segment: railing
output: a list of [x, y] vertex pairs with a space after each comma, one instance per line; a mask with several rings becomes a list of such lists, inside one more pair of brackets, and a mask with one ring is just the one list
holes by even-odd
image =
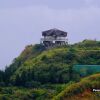
[[41, 38], [41, 41], [68, 41], [68, 39], [64, 38]]

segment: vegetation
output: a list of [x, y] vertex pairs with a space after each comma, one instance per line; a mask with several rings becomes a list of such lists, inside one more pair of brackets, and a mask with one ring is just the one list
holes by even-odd
[[0, 100], [4, 100], [2, 99], [5, 98], [5, 100], [50, 100], [55, 96], [58, 94], [67, 87], [74, 82], [71, 82], [67, 84], [48, 84], [42, 85], [37, 88], [32, 88], [18, 87], [2, 87], [4, 88], [0, 87]]
[[[20, 56], [14, 59], [11, 65], [6, 67], [5, 71], [0, 71], [0, 87], [1, 85], [0, 92], [0, 99], [3, 100], [30, 100], [50, 100], [54, 97], [56, 99], [65, 98], [67, 95], [66, 96], [67, 90], [68, 92], [70, 87], [72, 92], [67, 94], [73, 96], [71, 99], [73, 100], [74, 96], [76, 98], [74, 94], [75, 94], [76, 92], [77, 98], [79, 93], [85, 94], [86, 93], [87, 93], [88, 86], [87, 82], [89, 82], [89, 90], [93, 85], [94, 87], [99, 83], [100, 75], [96, 73], [100, 73], [100, 41], [90, 40], [84, 40], [84, 41], [71, 45], [63, 46], [50, 49], [46, 50], [44, 46], [40, 44], [32, 45], [27, 46], [24, 51], [20, 54]], [[83, 68], [78, 67], [78, 65], [92, 65], [90, 66], [86, 66]], [[97, 78], [94, 78], [93, 82], [89, 79], [92, 77], [96, 77], [96, 75], [97, 75]], [[93, 65], [98, 65], [96, 68], [91, 66]], [[83, 87], [81, 92], [81, 87], [82, 86]], [[89, 76], [92, 75], [95, 74], [94, 76]], [[78, 90], [76, 89], [80, 89], [78, 93]], [[84, 77], [88, 77], [89, 78], [84, 78]], [[89, 92], [89, 94], [93, 94], [91, 93]], [[98, 86], [100, 89], [99, 84]], [[75, 93], [74, 91], [75, 88]]]
[[[68, 87], [58, 95], [56, 97], [55, 96], [53, 100], [66, 100], [64, 99], [69, 100], [81, 100], [79, 99], [84, 100], [99, 100], [100, 98], [100, 92], [93, 92], [93, 89], [99, 89], [100, 87], [100, 74], [96, 74], [91, 76], [90, 76], [82, 79], [80, 82], [76, 83], [73, 84]], [[86, 93], [87, 92], [89, 93]]]

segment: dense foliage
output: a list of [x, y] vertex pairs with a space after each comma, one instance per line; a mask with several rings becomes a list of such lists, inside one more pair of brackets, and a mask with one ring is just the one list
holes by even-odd
[[[49, 49], [45, 49], [45, 47], [44, 46], [40, 44], [32, 45], [27, 46], [24, 51], [20, 54], [20, 56], [14, 59], [11, 65], [6, 67], [5, 71], [0, 71], [0, 86], [8, 86], [5, 88], [1, 88], [0, 91], [0, 97], [5, 99], [3, 100], [13, 100], [16, 96], [16, 100], [28, 100], [26, 99], [33, 100], [33, 98], [37, 100], [45, 100], [44, 98], [48, 98], [46, 100], [48, 100], [52, 98], [59, 93], [65, 88], [67, 84], [78, 82], [84, 77], [91, 76], [89, 75], [95, 74], [100, 72], [100, 66], [92, 71], [88, 70], [87, 71], [81, 70], [77, 71], [74, 69], [75, 67], [75, 65], [100, 65], [100, 41], [90, 40], [84, 40], [84, 41], [71, 45], [70, 45], [59, 47]], [[56, 87], [55, 84], [61, 84]], [[8, 93], [3, 93], [2, 91], [6, 91]], [[85, 75], [81, 74], [85, 72], [86, 72]], [[4, 97], [8, 96], [6, 97], [10, 99], [7, 99]], [[17, 86], [19, 88], [14, 88]], [[19, 98], [17, 98], [18, 94], [19, 96]], [[79, 68], [77, 67], [76, 67], [77, 70]], [[34, 97], [36, 94], [36, 98]], [[13, 87], [13, 91], [12, 89]], [[10, 90], [10, 94], [9, 92]]]
[[25, 50], [21, 53], [19, 57], [15, 58], [10, 66], [6, 67], [5, 72], [5, 77], [6, 77], [5, 81], [6, 85], [8, 85], [10, 80], [10, 77], [15, 73], [13, 72], [17, 72], [16, 71], [24, 62], [34, 58], [38, 55], [41, 54], [42, 51], [45, 50], [45, 47], [39, 44], [35, 44], [37, 45], [32, 46], [34, 45], [29, 45], [25, 47]]
[[[23, 62], [21, 65], [14, 73], [10, 78], [10, 80], [11, 84], [19, 86], [26, 86], [26, 87], [34, 83], [35, 82], [39, 84], [50, 83], [68, 83], [70, 81], [79, 81], [81, 77], [80, 74], [75, 71], [73, 71], [73, 65], [77, 64], [90, 65], [100, 65], [100, 56], [99, 45], [96, 45], [97, 42], [97, 44], [100, 42], [96, 41], [84, 40], [83, 42], [78, 44], [61, 47], [59, 47], [47, 50], [43, 50], [40, 54], [35, 56], [35, 58], [33, 57]], [[90, 43], [92, 47], [88, 46], [86, 45], [90, 45]], [[93, 43], [93, 44], [91, 43], [92, 41]], [[92, 74], [94, 73], [89, 73]], [[80, 46], [81, 44], [81, 48]], [[93, 50], [92, 48], [93, 46]], [[98, 46], [98, 50], [97, 48]], [[37, 50], [38, 52], [38, 49]], [[26, 55], [25, 56], [26, 58]]]
[[71, 82], [67, 84], [49, 84], [41, 85], [41, 87], [36, 88], [32, 88], [18, 87], [0, 87], [0, 100], [50, 100], [55, 96], [57, 95], [66, 88], [73, 83]]
[[[95, 100], [99, 100], [100, 98], [100, 92], [93, 92], [93, 89], [99, 89], [100, 87], [100, 74], [94, 74], [96, 75], [92, 75], [88, 77], [82, 79], [80, 82], [76, 83], [73, 84], [68, 87], [63, 91], [55, 97], [54, 98], [53, 100], [66, 100], [64, 99], [69, 100], [93, 100], [91, 99]], [[86, 92], [89, 92], [88, 95]], [[83, 93], [85, 92], [86, 94]]]

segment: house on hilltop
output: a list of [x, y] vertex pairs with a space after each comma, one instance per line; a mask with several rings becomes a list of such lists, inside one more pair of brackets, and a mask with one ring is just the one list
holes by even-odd
[[43, 38], [41, 38], [41, 43], [47, 47], [53, 47], [58, 46], [67, 45], [68, 43], [67, 34], [69, 33], [56, 29], [49, 29], [51, 30], [43, 31], [42, 34]]

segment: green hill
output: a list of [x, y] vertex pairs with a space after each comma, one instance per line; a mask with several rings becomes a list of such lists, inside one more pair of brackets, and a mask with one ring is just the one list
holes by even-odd
[[[66, 46], [61, 46], [49, 49], [47, 49], [42, 45], [41, 44], [31, 45], [27, 46], [18, 57], [13, 60], [12, 64], [6, 67], [5, 71], [0, 71], [0, 99], [3, 100], [12, 100], [16, 98], [15, 100], [50, 100], [53, 98], [58, 100], [64, 98], [64, 100], [66, 100], [66, 98], [70, 98], [70, 100], [74, 98], [77, 100], [76, 98], [80, 98], [82, 95], [84, 99], [86, 94], [87, 100], [92, 100], [89, 98], [96, 97], [90, 90], [90, 88], [100, 88], [99, 84], [100, 80], [100, 75], [96, 73], [100, 73], [100, 41], [88, 40], [84, 40], [84, 41], [74, 44], [70, 44]], [[93, 77], [93, 80], [91, 80], [91, 77]], [[94, 76], [89, 76], [92, 75], [95, 74]], [[70, 97], [72, 94], [72, 98]], [[67, 92], [68, 96], [66, 94]], [[83, 78], [86, 77], [88, 78]]]
[[[44, 46], [37, 44], [39, 45], [31, 46], [27, 46], [25, 49], [18, 58], [16, 58], [14, 62], [5, 70], [6, 74], [5, 76], [8, 77], [9, 81], [10, 82], [5, 82], [8, 83], [19, 86], [25, 86], [33, 84], [35, 82], [44, 84], [47, 83], [67, 83], [70, 81], [79, 81], [81, 77], [80, 74], [74, 71], [73, 70], [73, 66], [74, 64], [89, 65], [100, 65], [100, 46], [100, 42], [99, 41], [85, 40], [84, 41], [77, 44], [65, 46], [53, 48], [48, 50], [46, 50]], [[91, 49], [90, 47], [91, 45]]]

